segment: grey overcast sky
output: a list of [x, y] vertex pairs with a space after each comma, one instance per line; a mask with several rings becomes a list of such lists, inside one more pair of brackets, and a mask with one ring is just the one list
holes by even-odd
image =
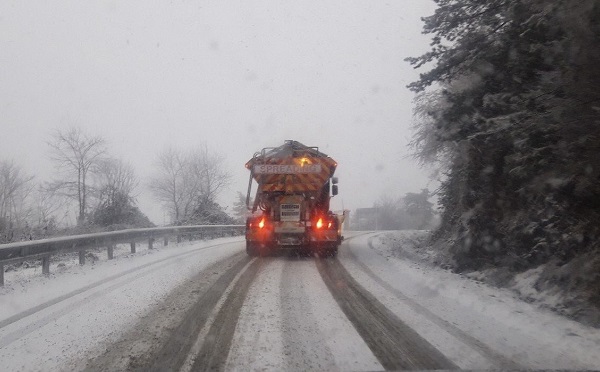
[[319, 148], [339, 162], [340, 195], [334, 198], [332, 209], [369, 207], [384, 193], [397, 196], [429, 186], [427, 173], [406, 157], [411, 134], [413, 94], [404, 87], [419, 76], [403, 59], [426, 52], [429, 40], [421, 34], [421, 17], [432, 14], [435, 7], [431, 0], [310, 0], [296, 1], [274, 0], [123, 1], [79, 0], [1, 0], [0, 11], [0, 159], [13, 159], [39, 181], [51, 179], [53, 173], [46, 142], [52, 129], [79, 126], [88, 133], [101, 135], [109, 141], [111, 153], [133, 164], [142, 182], [139, 192], [140, 208], [157, 223], [163, 223], [162, 210], [144, 188], [156, 153], [167, 146], [192, 148], [206, 142], [209, 148], [226, 156], [225, 166], [232, 175], [232, 184], [219, 199], [224, 206], [232, 206], [236, 191], [245, 192], [249, 175], [243, 166], [256, 150], [292, 139]]

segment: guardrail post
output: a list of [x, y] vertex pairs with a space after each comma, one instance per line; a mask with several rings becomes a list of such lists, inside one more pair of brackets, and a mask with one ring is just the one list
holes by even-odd
[[4, 264], [0, 263], [0, 286], [4, 286]]
[[168, 246], [168, 236], [165, 236], [164, 239], [164, 246]]
[[50, 273], [50, 256], [44, 256], [42, 259], [42, 273], [46, 275], [49, 275]]
[[77, 253], [79, 253], [79, 263], [80, 265], [84, 265], [85, 263], [85, 250], [81, 250]]
[[136, 244], [133, 240], [132, 242], [130, 242], [131, 253], [136, 253]]
[[149, 238], [148, 247], [148, 249], [153, 249], [153, 246], [154, 238]]
[[107, 246], [107, 250], [108, 260], [112, 260], [114, 257], [114, 244], [110, 244]]

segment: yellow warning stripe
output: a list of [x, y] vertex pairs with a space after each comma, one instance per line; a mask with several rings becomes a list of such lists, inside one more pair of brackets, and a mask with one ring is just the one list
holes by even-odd
[[[331, 175], [330, 169], [338, 165], [330, 158], [319, 158], [309, 157], [312, 164], [320, 164], [322, 172], [314, 174], [309, 173], [295, 174], [272, 174], [254, 175], [260, 185], [260, 189], [264, 192], [281, 191], [289, 192], [310, 191], [317, 191], [326, 183]], [[280, 161], [268, 161], [267, 164], [287, 164], [290, 159], [283, 159]]]
[[280, 191], [291, 192], [319, 191], [320, 187], [319, 185], [309, 184], [268, 184], [260, 187], [261, 191], [266, 192]]

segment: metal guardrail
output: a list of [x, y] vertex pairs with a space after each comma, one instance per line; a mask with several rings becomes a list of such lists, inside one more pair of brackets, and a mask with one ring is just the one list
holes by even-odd
[[182, 226], [134, 229], [45, 239], [4, 244], [0, 244], [0, 286], [4, 286], [4, 265], [23, 262], [29, 260], [42, 259], [42, 274], [50, 274], [50, 257], [58, 253], [79, 252], [79, 265], [85, 265], [85, 250], [106, 247], [108, 259], [113, 259], [114, 245], [130, 243], [131, 253], [136, 253], [136, 243], [148, 239], [148, 249], [153, 249], [154, 240], [163, 238], [163, 245], [167, 246], [170, 238], [175, 237], [178, 244], [184, 236], [197, 237], [201, 239], [208, 236], [232, 236], [243, 234], [246, 225], [197, 225], [195, 226]]

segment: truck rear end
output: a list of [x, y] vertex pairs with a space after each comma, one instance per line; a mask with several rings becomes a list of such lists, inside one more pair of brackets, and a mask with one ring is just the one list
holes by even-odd
[[[263, 255], [278, 249], [294, 249], [305, 254], [335, 255], [341, 240], [341, 228], [338, 216], [329, 211], [330, 196], [337, 194], [337, 179], [333, 177], [337, 164], [333, 159], [319, 151], [317, 147], [309, 147], [295, 141], [286, 141], [282, 146], [275, 148], [265, 148], [260, 153], [256, 153], [246, 166], [251, 172], [248, 190], [247, 203], [254, 216], [247, 219], [246, 230], [247, 251], [249, 255]], [[254, 201], [250, 206], [250, 199], [253, 181], [258, 184]]]

